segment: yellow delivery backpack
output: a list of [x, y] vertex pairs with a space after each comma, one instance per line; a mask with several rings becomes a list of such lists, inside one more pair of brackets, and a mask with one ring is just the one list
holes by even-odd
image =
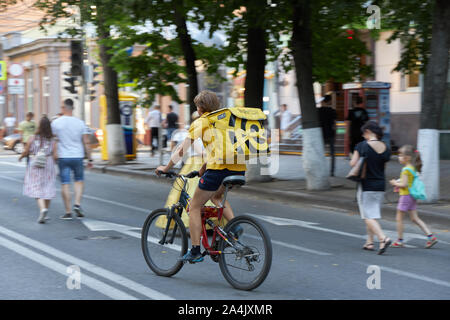
[[264, 121], [268, 117], [258, 108], [236, 107], [226, 108], [215, 111], [207, 115], [209, 123], [211, 142], [208, 147], [213, 148], [212, 153], [215, 163], [226, 164], [233, 164], [240, 163], [244, 164], [246, 160], [264, 155], [268, 155], [270, 153], [268, 141], [268, 131], [264, 126]]

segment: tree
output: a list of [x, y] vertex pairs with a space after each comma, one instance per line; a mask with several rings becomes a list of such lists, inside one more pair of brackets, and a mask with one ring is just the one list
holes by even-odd
[[193, 101], [199, 90], [198, 81], [197, 64], [200, 60], [204, 69], [209, 73], [216, 72], [221, 61], [221, 51], [214, 46], [207, 46], [193, 39], [188, 28], [188, 22], [195, 22], [195, 16], [191, 13], [195, 10], [197, 2], [192, 0], [155, 0], [150, 2], [145, 0], [131, 0], [123, 4], [123, 10], [128, 13], [129, 19], [116, 23], [116, 30], [118, 37], [112, 40], [113, 46], [119, 50], [135, 44], [146, 45], [144, 51], [138, 56], [130, 57], [124, 54], [117, 54], [113, 60], [115, 67], [123, 73], [124, 77], [138, 81], [138, 87], [146, 91], [150, 102], [156, 94], [169, 95], [177, 102], [182, 102], [173, 86], [180, 83], [187, 83], [187, 101], [190, 106], [191, 113], [197, 110]]
[[[356, 76], [370, 74], [370, 68], [361, 65], [357, 57], [368, 52], [363, 43], [359, 40], [348, 42], [343, 35], [343, 27], [359, 21], [353, 17], [358, 17], [355, 12], [361, 11], [361, 3], [355, 2], [318, 1], [312, 2], [308, 0], [291, 0], [292, 38], [289, 45], [294, 62], [296, 74], [298, 94], [300, 101], [302, 121], [303, 166], [306, 174], [308, 190], [320, 190], [329, 188], [329, 184], [327, 171], [322, 169], [326, 166], [324, 151], [324, 147], [321, 127], [316, 106], [313, 88], [313, 81], [323, 82], [332, 79], [336, 81], [350, 81]], [[335, 50], [340, 47], [343, 50]]]
[[[276, 15], [280, 12], [274, 9], [268, 4], [259, 0], [233, 0], [229, 1], [203, 1], [196, 11], [196, 17], [202, 27], [209, 26], [210, 34], [220, 29], [227, 37], [226, 44], [222, 49], [225, 57], [224, 62], [227, 66], [234, 69], [234, 76], [241, 70], [245, 70], [244, 97], [244, 106], [263, 109], [263, 104], [265, 73], [266, 63], [278, 56], [280, 50], [277, 46], [282, 28], [282, 20]], [[261, 162], [255, 163], [249, 162], [247, 168], [247, 181], [267, 181], [271, 179], [269, 175], [262, 175]]]
[[119, 21], [123, 16], [123, 12], [117, 2], [110, 0], [56, 0], [51, 2], [44, 0], [37, 0], [34, 5], [46, 13], [40, 23], [43, 30], [49, 25], [54, 25], [60, 18], [72, 18], [77, 22], [75, 27], [68, 27], [65, 32], [70, 35], [78, 37], [82, 36], [84, 25], [90, 22], [96, 26], [99, 39], [100, 54], [104, 75], [104, 84], [107, 106], [107, 123], [106, 127], [108, 140], [108, 156], [111, 164], [119, 164], [125, 162], [125, 145], [123, 133], [120, 121], [120, 115], [118, 91], [118, 74], [110, 64], [111, 56], [111, 50], [106, 41], [111, 37], [110, 30], [115, 21]]
[[291, 48], [296, 70], [297, 84], [298, 94], [302, 111], [302, 134], [303, 156], [303, 165], [307, 178], [307, 189], [312, 190], [319, 190], [329, 188], [327, 171], [322, 169], [326, 166], [324, 154], [324, 147], [322, 133], [315, 101], [313, 87], [313, 76], [312, 72], [313, 64], [312, 56], [311, 27], [310, 21], [311, 13], [311, 3], [307, 0], [298, 0], [293, 3], [293, 15]]
[[[233, 1], [211, 1], [203, 7], [206, 14], [200, 10], [201, 23], [208, 23], [212, 26], [210, 32], [219, 29], [225, 30], [228, 45], [224, 49], [227, 57], [226, 64], [237, 72], [243, 68], [246, 72], [245, 93], [245, 106], [251, 107], [262, 106], [265, 64], [269, 61], [277, 59], [282, 62], [284, 71], [288, 71], [295, 65], [297, 73], [297, 82], [305, 132], [304, 141], [307, 145], [318, 147], [309, 152], [304, 152], [304, 163], [307, 167], [308, 189], [327, 189], [328, 183], [323, 176], [324, 151], [321, 145], [321, 133], [316, 133], [315, 138], [308, 136], [309, 131], [319, 132], [320, 128], [312, 86], [313, 81], [324, 82], [331, 79], [338, 81], [351, 81], [356, 75], [361, 76], [370, 74], [370, 67], [363, 66], [358, 58], [363, 54], [369, 54], [363, 42], [358, 39], [349, 42], [346, 38], [343, 27], [352, 23], [360, 22], [361, 18], [354, 18], [361, 16], [363, 1], [329, 1], [299, 2], [286, 0], [266, 2], [249, 0], [235, 0]], [[281, 38], [285, 34], [292, 36], [289, 48], [283, 48]], [[298, 5], [306, 7], [300, 12]], [[294, 30], [294, 19], [297, 24]]]

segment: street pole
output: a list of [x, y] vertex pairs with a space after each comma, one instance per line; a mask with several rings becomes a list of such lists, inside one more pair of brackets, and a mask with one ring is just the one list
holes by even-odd
[[81, 105], [81, 118], [85, 123], [86, 121], [85, 102], [86, 93], [87, 89], [86, 77], [87, 75], [86, 73], [87, 69], [83, 62], [83, 74], [81, 78], [81, 97], [80, 101]]
[[[0, 119], [3, 119], [6, 115], [6, 108], [2, 107], [5, 106], [6, 106], [6, 98], [3, 93], [4, 89], [4, 87], [1, 92], [0, 90]], [[0, 61], [4, 60], [3, 59], [3, 42], [1, 36], [0, 38]], [[6, 81], [5, 82], [6, 84]]]
[[163, 147], [163, 141], [162, 137], [163, 137], [162, 131], [163, 129], [162, 124], [161, 126], [158, 130], [158, 147], [160, 152], [159, 159], [159, 164], [161, 167], [164, 163], [164, 159], [163, 158], [164, 154]]

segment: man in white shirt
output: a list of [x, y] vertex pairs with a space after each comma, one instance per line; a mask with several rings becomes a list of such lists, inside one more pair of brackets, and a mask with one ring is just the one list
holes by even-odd
[[282, 104], [280, 110], [281, 108], [280, 119], [280, 125], [281, 137], [285, 137], [286, 131], [288, 131], [289, 125], [292, 119], [292, 114], [287, 110], [287, 106], [286, 104]]
[[88, 168], [92, 168], [92, 163], [91, 152], [89, 144], [88, 128], [82, 120], [73, 117], [73, 101], [70, 99], [66, 99], [62, 108], [62, 116], [56, 119], [52, 123], [52, 128], [53, 134], [58, 138], [58, 163], [62, 188], [62, 196], [64, 201], [66, 213], [60, 219], [68, 220], [72, 219], [70, 186], [71, 180], [71, 173], [74, 172], [74, 188], [75, 198], [73, 210], [80, 219], [85, 216], [80, 206], [84, 187], [84, 171], [83, 160], [86, 153], [88, 160]]
[[14, 133], [14, 131], [16, 123], [16, 119], [10, 112], [9, 114], [8, 112], [7, 117], [5, 117], [3, 123], [4, 121], [5, 131], [5, 136], [8, 136]]
[[[145, 120], [146, 125], [147, 124], [151, 131], [151, 135], [150, 139], [151, 143], [151, 153], [152, 157], [154, 155], [154, 151], [158, 149], [159, 145], [159, 137], [162, 119], [161, 118], [160, 106], [156, 105], [153, 109], [153, 110], [149, 112]], [[154, 140], [156, 140], [156, 145], [153, 144]]]

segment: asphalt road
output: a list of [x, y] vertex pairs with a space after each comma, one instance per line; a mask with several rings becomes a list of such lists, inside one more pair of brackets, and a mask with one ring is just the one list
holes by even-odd
[[[365, 227], [358, 215], [341, 209], [337, 210], [317, 204], [287, 204], [246, 196], [233, 191], [229, 197], [236, 214], [251, 214], [259, 217], [271, 235], [274, 250], [272, 268], [265, 282], [254, 291], [246, 292], [233, 289], [222, 276], [218, 265], [207, 257], [203, 263], [186, 266], [172, 278], [157, 277], [147, 266], [142, 256], [140, 244], [140, 229], [149, 212], [164, 205], [170, 187], [168, 183], [141, 180], [90, 172], [86, 173], [86, 191], [82, 205], [87, 214], [84, 220], [63, 221], [58, 218], [65, 212], [60, 195], [52, 202], [49, 214], [50, 219], [45, 225], [37, 224], [38, 211], [35, 200], [22, 196], [24, 165], [17, 162], [17, 156], [7, 152], [1, 152], [0, 159], [0, 299], [158, 299], [219, 300], [242, 299], [261, 300], [326, 299], [450, 299], [450, 225], [436, 225], [429, 221], [440, 242], [432, 249], [424, 249], [425, 239], [420, 230], [408, 221], [405, 227], [407, 248], [401, 249], [389, 248], [383, 256], [360, 249], [364, 243]], [[382, 220], [381, 224], [390, 237], [395, 239], [395, 222]]]

